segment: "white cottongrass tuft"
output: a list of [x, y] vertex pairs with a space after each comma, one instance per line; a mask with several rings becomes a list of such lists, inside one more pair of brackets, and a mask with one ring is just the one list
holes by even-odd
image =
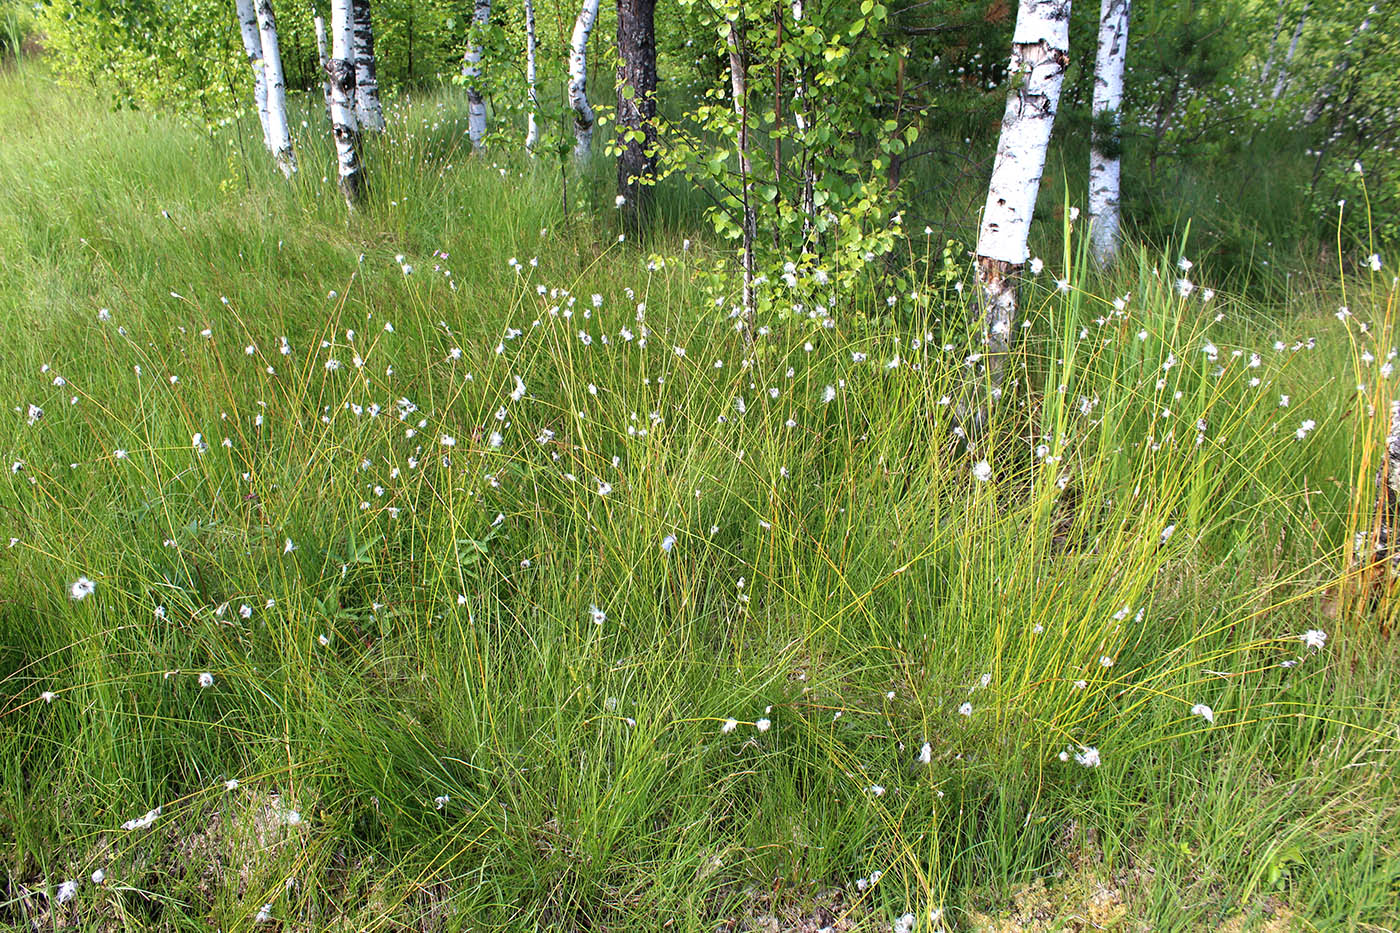
[[993, 472], [991, 465], [988, 461], [984, 460], [977, 463], [972, 470], [973, 477], [980, 482], [985, 482], [991, 479]]
[[766, 732], [771, 728], [771, 721], [766, 718], [759, 718], [754, 724], [757, 731], [761, 733]]
[[1192, 715], [1199, 716], [1206, 720], [1209, 723], [1214, 724], [1214, 712], [1211, 707], [1204, 704], [1194, 704], [1190, 711]]
[[204, 672], [199, 675], [198, 681], [201, 688], [211, 688], [214, 684], [214, 676], [209, 672]]
[[131, 831], [145, 828], [153, 824], [159, 817], [162, 811], [162, 807], [158, 806], [143, 815], [129, 820], [120, 825], [123, 830]]
[[69, 594], [71, 599], [75, 601], [80, 601], [93, 593], [95, 589], [95, 582], [85, 576], [80, 576], [77, 580], [72, 583], [69, 588]]
[[1079, 764], [1087, 768], [1098, 768], [1101, 764], [1101, 758], [1098, 749], [1093, 747], [1084, 746], [1081, 751], [1075, 754], [1075, 761]]
[[724, 734], [732, 733], [737, 727], [738, 723], [736, 719], [732, 718], [728, 718], [723, 723], [720, 731]]
[[1320, 650], [1324, 647], [1328, 637], [1326, 633], [1320, 630], [1308, 630], [1299, 637], [1306, 647], [1310, 648], [1315, 651]]

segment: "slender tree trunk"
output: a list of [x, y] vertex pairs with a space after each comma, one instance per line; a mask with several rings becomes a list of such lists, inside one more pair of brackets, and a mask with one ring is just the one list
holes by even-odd
[[1261, 70], [1260, 78], [1261, 84], [1267, 82], [1272, 71], [1279, 36], [1281, 32], [1287, 11], [1287, 0], [1279, 0], [1277, 16], [1264, 64]]
[[1389, 559], [1393, 565], [1400, 565], [1400, 550], [1394, 550], [1391, 540], [1395, 533], [1395, 526], [1400, 520], [1400, 399], [1391, 403], [1391, 420], [1381, 467], [1377, 476], [1377, 495], [1378, 525], [1373, 556], [1374, 562], [1381, 563]]
[[[803, 135], [799, 157], [802, 182], [799, 204], [803, 215], [803, 245], [805, 249], [815, 231], [815, 164], [812, 145], [804, 138], [811, 125], [807, 87], [806, 62], [800, 57], [795, 66], [793, 98], [794, 121], [799, 133]], [[791, 8], [794, 24], [802, 22], [804, 14], [803, 0], [792, 0]]]
[[1277, 75], [1277, 79], [1272, 92], [1271, 99], [1278, 100], [1283, 94], [1287, 87], [1289, 66], [1297, 50], [1310, 5], [1310, 3], [1304, 5], [1294, 32], [1286, 55]]
[[540, 139], [540, 133], [538, 123], [538, 109], [536, 51], [537, 46], [535, 29], [536, 25], [533, 0], [524, 0], [526, 35], [526, 66], [528, 109], [527, 116], [527, 133], [524, 146], [532, 154]]
[[1070, 0], [1021, 0], [1016, 21], [1008, 80], [1010, 88], [977, 245], [977, 263], [986, 341], [989, 349], [987, 366], [995, 384], [1008, 349], [1017, 315], [1016, 279], [1028, 256], [1028, 236], [1068, 60]]
[[377, 81], [371, 8], [371, 0], [352, 0], [353, 30], [355, 49], [356, 81], [355, 109], [357, 120], [362, 131], [369, 130], [381, 133], [387, 128], [380, 101]]
[[326, 29], [323, 17], [318, 12], [314, 17], [314, 25], [318, 54], [318, 60], [322, 73], [322, 85], [325, 107], [328, 120], [330, 119], [332, 110], [332, 90], [328, 65], [330, 60], [327, 45]]
[[580, 162], [586, 161], [590, 155], [595, 116], [587, 97], [587, 43], [599, 11], [600, 0], [585, 0], [575, 21], [571, 39], [568, 92], [569, 102], [574, 114], [575, 147], [574, 152], [575, 159]]
[[644, 228], [656, 169], [656, 90], [658, 82], [654, 20], [655, 0], [617, 0], [617, 39], [620, 62], [617, 77], [618, 111], [618, 129], [622, 136], [618, 162], [618, 193], [623, 199], [623, 220], [628, 229], [636, 233]]
[[739, 18], [729, 20], [727, 38], [733, 105], [738, 121], [738, 142], [743, 214], [742, 245], [743, 279], [742, 303], [752, 340], [752, 327], [755, 310], [754, 293], [755, 264], [754, 243], [756, 236], [756, 212], [752, 197], [752, 166], [749, 152], [747, 74], [743, 36], [740, 30]]
[[353, 211], [362, 199], [366, 188], [366, 183], [360, 156], [360, 134], [354, 108], [356, 71], [351, 0], [331, 0], [331, 20], [332, 56], [327, 67], [332, 91], [332, 127], [335, 140], [339, 170], [339, 186], [349, 208]]
[[256, 0], [255, 7], [262, 49], [268, 108], [268, 133], [271, 151], [278, 166], [289, 179], [296, 170], [297, 166], [290, 133], [286, 109], [286, 92], [277, 31], [271, 0]]
[[258, 26], [257, 14], [252, 0], [237, 0], [237, 11], [244, 48], [254, 77], [254, 98], [265, 146], [269, 152], [274, 151], [269, 130], [268, 97], [261, 39]]
[[1089, 178], [1090, 242], [1093, 257], [1102, 268], [1110, 265], [1116, 257], [1120, 240], [1121, 109], [1131, 0], [1102, 0], [1092, 107], [1093, 116]]
[[[486, 104], [477, 80], [481, 75], [482, 46], [475, 42], [470, 42], [464, 56], [463, 75], [468, 79], [468, 98], [469, 102], [468, 123], [468, 134], [475, 152], [483, 147], [487, 126]], [[474, 0], [474, 9], [473, 20], [474, 28], [484, 28], [489, 21], [491, 9], [491, 0]]]

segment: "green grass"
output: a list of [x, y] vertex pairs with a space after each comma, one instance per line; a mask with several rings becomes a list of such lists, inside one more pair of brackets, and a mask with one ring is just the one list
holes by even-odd
[[[1388, 384], [1380, 375], [1395, 305], [1390, 271], [1296, 294], [1287, 315], [1222, 292], [1209, 303], [1175, 293], [1177, 252], [1130, 255], [1108, 281], [1083, 272], [1077, 230], [1026, 293], [1026, 328], [988, 435], [966, 450], [950, 413], [972, 367], [958, 294], [863, 307], [836, 295], [833, 328], [789, 316], [747, 347], [701, 286], [711, 250], [680, 193], [669, 193], [665, 228], [641, 249], [618, 240], [603, 179], [574, 179], [566, 216], [555, 172], [512, 155], [468, 157], [453, 97], [425, 97], [396, 111], [394, 142], [371, 147], [372, 205], [347, 223], [324, 138], [300, 140], [301, 175], [288, 187], [247, 137], [210, 139], [159, 116], [106, 112], [26, 66], [0, 80], [0, 381], [5, 476], [1, 497], [0, 642], [0, 923], [115, 929], [251, 929], [261, 907], [288, 929], [714, 930], [727, 921], [830, 910], [857, 929], [880, 930], [908, 911], [924, 930], [974, 928], [974, 913], [1003, 914], [1028, 882], [1106, 884], [1126, 901], [1119, 928], [1193, 929], [1284, 914], [1306, 929], [1394, 928], [1400, 891], [1397, 652], [1355, 576], [1353, 537], [1367, 529]], [[50, 902], [66, 879], [82, 882], [69, 903]], [[1312, 628], [1329, 635], [1318, 652], [1299, 641]], [[96, 583], [84, 600], [68, 595], [80, 575]], [[148, 828], [119, 827], [159, 806]]]

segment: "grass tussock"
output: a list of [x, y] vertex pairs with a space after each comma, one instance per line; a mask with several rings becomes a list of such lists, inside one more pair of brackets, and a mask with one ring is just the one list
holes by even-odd
[[[333, 190], [330, 148], [303, 131], [300, 176], [287, 187], [242, 134], [210, 139], [156, 116], [106, 112], [50, 85], [33, 68], [0, 77], [0, 225], [0, 448], [8, 458], [0, 493], [0, 924], [105, 929], [806, 929], [814, 919], [836, 929], [1159, 929], [1393, 927], [1400, 876], [1396, 649], [1361, 568], [1392, 385], [1393, 267], [1322, 287], [1283, 316], [1192, 279], [1179, 249], [1139, 252], [1107, 277], [1088, 272], [1075, 229], [1026, 290], [1026, 323], [987, 434], [969, 445], [952, 412], [984, 367], [961, 292], [931, 280], [912, 295], [833, 296], [820, 312], [785, 314], [748, 343], [703, 287], [710, 242], [686, 233], [680, 195], [645, 248], [618, 241], [589, 179], [574, 180], [566, 215], [556, 174], [511, 156], [468, 158], [450, 97], [399, 105], [389, 140], [372, 143], [373, 203], [348, 223]], [[943, 245], [914, 242], [909, 268], [934, 269]]]

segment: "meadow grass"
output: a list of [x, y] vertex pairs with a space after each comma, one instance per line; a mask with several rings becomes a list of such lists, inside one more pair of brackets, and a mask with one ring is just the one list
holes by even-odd
[[[1389, 403], [1393, 272], [1321, 279], [1285, 312], [1178, 286], [1180, 249], [1135, 251], [1108, 278], [1089, 273], [1067, 220], [1026, 293], [1026, 325], [985, 437], [960, 438], [952, 410], [982, 369], [963, 294], [934, 277], [893, 303], [832, 295], [827, 316], [785, 315], [748, 342], [703, 284], [716, 245], [688, 229], [685, 195], [668, 192], [665, 224], [643, 247], [617, 239], [604, 185], [575, 178], [566, 215], [555, 169], [508, 154], [469, 158], [451, 94], [396, 105], [392, 140], [371, 143], [372, 203], [347, 223], [326, 142], [303, 130], [298, 179], [284, 184], [248, 135], [206, 137], [166, 117], [106, 111], [27, 65], [0, 78], [0, 306], [0, 447], [8, 458], [0, 495], [0, 924], [113, 929], [740, 930], [768, 915], [851, 929], [998, 929], [1039, 910], [1041, 928], [1394, 928], [1400, 880], [1396, 650], [1361, 569]], [[907, 261], [918, 276], [934, 276], [942, 244], [914, 240]]]

